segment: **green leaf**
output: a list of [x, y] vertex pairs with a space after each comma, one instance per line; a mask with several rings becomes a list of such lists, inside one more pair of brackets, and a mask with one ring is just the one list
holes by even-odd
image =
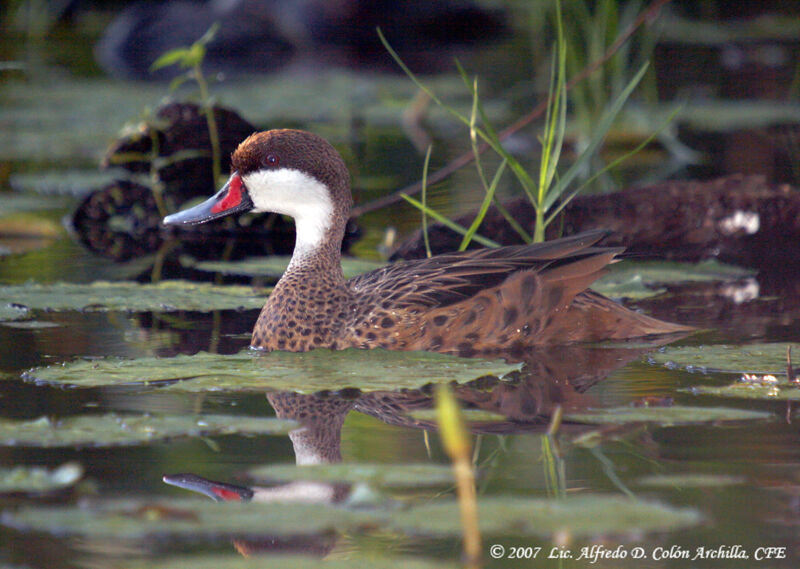
[[[478, 502], [479, 525], [483, 534], [495, 536], [536, 536], [569, 535], [574, 538], [601, 535], [630, 533], [639, 535], [643, 532], [672, 530], [697, 525], [702, 518], [695, 509], [676, 508], [660, 504], [615, 496], [582, 495], [566, 497], [562, 499], [498, 498], [481, 498]], [[441, 501], [398, 512], [391, 519], [392, 526], [404, 532], [420, 535], [459, 536], [461, 531], [458, 506], [454, 501]]]
[[[405, 194], [400, 194], [402, 198], [428, 215], [452, 230], [463, 235], [467, 233], [468, 229], [456, 223], [442, 215], [436, 211], [424, 205], [419, 201]], [[499, 243], [496, 242], [477, 234], [473, 235], [474, 240], [483, 245], [489, 247], [500, 247]]]
[[644, 64], [623, 90], [607, 109], [594, 129], [592, 135], [586, 148], [569, 168], [549, 191], [543, 203], [545, 210], [549, 210], [578, 174], [585, 169], [586, 165], [595, 151], [599, 147], [625, 103], [639, 83], [648, 69], [648, 65]]
[[639, 422], [656, 423], [663, 426], [698, 423], [725, 421], [764, 420], [774, 417], [771, 413], [741, 409], [716, 407], [712, 408], [684, 406], [670, 406], [666, 407], [620, 407], [583, 412], [566, 414], [565, 420], [574, 422], [596, 424], [622, 424]]
[[39, 531], [58, 536], [88, 536], [98, 539], [134, 539], [178, 537], [206, 543], [212, 538], [275, 535], [305, 535], [355, 529], [361, 524], [374, 523], [378, 516], [367, 512], [355, 512], [323, 505], [288, 503], [221, 503], [192, 499], [141, 499], [89, 502], [76, 506], [24, 507], [14, 511], [5, 511], [0, 519], [4, 525], [24, 531]]
[[164, 53], [153, 62], [150, 67], [150, 71], [152, 72], [165, 67], [180, 63], [185, 66], [184, 63], [190, 55], [190, 49], [186, 47], [181, 47], [170, 50]]
[[188, 81], [192, 79], [188, 73], [184, 73], [177, 76], [171, 80], [168, 89], [169, 93], [173, 93], [179, 89], [181, 85]]
[[67, 283], [45, 284], [34, 284], [0, 286], [0, 306], [11, 304], [37, 310], [81, 310], [104, 311], [110, 310], [131, 311], [160, 311], [165, 312], [182, 310], [203, 311], [226, 309], [254, 309], [263, 307], [265, 296], [260, 290], [245, 286], [221, 286], [183, 281], [166, 281], [156, 284], [141, 284], [133, 282], [98, 282], [83, 285]]
[[710, 386], [700, 385], [680, 390], [697, 395], [708, 395], [732, 398], [771, 401], [800, 401], [800, 383], [779, 379], [772, 376], [756, 376], [752, 378], [743, 378], [738, 382], [725, 386]]
[[205, 46], [213, 40], [217, 33], [220, 27], [219, 22], [214, 22], [209, 28], [203, 35], [202, 37], [198, 39], [195, 43]]
[[247, 473], [255, 480], [261, 482], [315, 481], [326, 482], [367, 483], [376, 487], [416, 487], [436, 485], [450, 485], [454, 483], [452, 467], [448, 465], [426, 464], [380, 464], [358, 463], [341, 463], [337, 464], [304, 465], [300, 466], [285, 464], [276, 464], [252, 469]]
[[[340, 507], [297, 503], [217, 503], [208, 501], [159, 499], [155, 500], [122, 500], [102, 502], [86, 502], [79, 506], [31, 506], [5, 511], [0, 519], [4, 525], [22, 531], [38, 531], [61, 537], [82, 536], [98, 539], [162, 539], [179, 537], [205, 543], [214, 538], [277, 535], [309, 535], [324, 533], [357, 533], [365, 528], [390, 527], [410, 535], [459, 536], [461, 532], [457, 502], [449, 500], [390, 512], [351, 511]], [[696, 509], [676, 508], [655, 503], [612, 496], [585, 495], [555, 500], [514, 498], [485, 498], [478, 501], [479, 520], [483, 533], [495, 536], [551, 536], [557, 533], [579, 537], [675, 530], [696, 525], [702, 520]]]
[[170, 384], [169, 389], [183, 391], [235, 391], [262, 392], [270, 390], [310, 393], [332, 389], [357, 388], [363, 391], [394, 390], [401, 388], [418, 388], [433, 382], [466, 382], [488, 375], [501, 377], [508, 373], [521, 369], [521, 364], [507, 364], [503, 362], [459, 357], [435, 353], [353, 349], [341, 350], [316, 349], [309, 352], [262, 352], [247, 350], [235, 355], [221, 355], [201, 352], [193, 355], [180, 355], [169, 358], [143, 358], [130, 360], [115, 358], [85, 361], [81, 360], [61, 365], [31, 369], [23, 375], [26, 380], [47, 384], [60, 384], [78, 387], [151, 386]]
[[722, 474], [683, 473], [681, 474], [661, 474], [646, 476], [638, 479], [637, 484], [641, 486], [685, 489], [698, 488], [718, 488], [747, 483], [745, 477]]
[[203, 62], [206, 51], [205, 45], [195, 42], [189, 49], [184, 59], [181, 63], [181, 66], [189, 68], [195, 68]]
[[4, 193], [0, 202], [0, 217], [23, 212], [64, 209], [73, 203], [73, 200], [59, 196], [48, 196], [45, 200], [41, 195], [35, 194], [13, 194], [9, 195]]
[[667, 346], [647, 356], [650, 363], [662, 365], [672, 369], [678, 368], [693, 372], [706, 373], [713, 372], [730, 373], [779, 374], [783, 375], [786, 371], [786, 355], [788, 347], [797, 344], [783, 343], [767, 343], [765, 344], [728, 345], [723, 344], [694, 346]]
[[638, 153], [645, 148], [669, 125], [682, 109], [682, 107], [678, 107], [663, 121], [661, 125], [634, 148], [607, 164], [601, 169], [585, 180], [581, 185], [576, 187], [565, 196], [555, 208], [549, 211], [545, 225], [549, 225], [568, 204], [576, 196], [587, 187], [596, 179], [605, 173], [613, 169]]
[[217, 415], [121, 415], [111, 414], [75, 416], [54, 420], [45, 417], [28, 421], [0, 419], [0, 446], [56, 447], [100, 447], [149, 443], [175, 437], [228, 435], [235, 434], [285, 434], [298, 425], [292, 421], [271, 418]]
[[593, 290], [614, 298], [632, 298], [639, 299], [655, 296], [665, 291], [657, 285], [687, 282], [702, 282], [735, 280], [755, 274], [752, 270], [721, 263], [712, 259], [696, 263], [685, 263], [661, 261], [640, 261], [626, 260], [608, 267], [609, 272], [591, 285]]

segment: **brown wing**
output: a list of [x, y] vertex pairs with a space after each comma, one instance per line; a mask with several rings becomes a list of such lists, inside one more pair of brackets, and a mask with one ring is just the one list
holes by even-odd
[[620, 249], [590, 247], [605, 235], [606, 231], [596, 230], [540, 244], [480, 249], [440, 255], [425, 259], [396, 263], [351, 279], [348, 284], [353, 292], [366, 306], [399, 309], [414, 307], [427, 309], [449, 306], [502, 283], [513, 273], [523, 270], [555, 272], [552, 276], [569, 271], [568, 267], [583, 259], [600, 256], [605, 258], [603, 265], [609, 262]]

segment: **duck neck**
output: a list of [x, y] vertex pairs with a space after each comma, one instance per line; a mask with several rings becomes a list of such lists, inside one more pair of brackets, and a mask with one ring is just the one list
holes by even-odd
[[341, 267], [341, 248], [347, 219], [339, 212], [335, 212], [330, 218], [327, 224], [320, 224], [315, 220], [309, 220], [299, 217], [295, 220], [297, 237], [293, 254], [285, 275], [300, 275], [304, 274], [318, 278], [323, 277], [327, 282], [344, 283], [344, 278]]

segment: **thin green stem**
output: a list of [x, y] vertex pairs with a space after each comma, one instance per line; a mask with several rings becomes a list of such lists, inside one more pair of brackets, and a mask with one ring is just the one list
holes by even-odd
[[422, 229], [426, 255], [429, 259], [432, 255], [428, 232], [426, 205], [427, 177], [429, 167], [429, 163], [432, 149], [432, 145], [429, 145], [427, 150], [423, 167], [421, 197], [421, 202], [423, 207], [422, 212]]
[[194, 73], [194, 77], [198, 85], [202, 106], [207, 120], [211, 150], [212, 168], [214, 184], [219, 183], [221, 176], [221, 154], [218, 129], [214, 112], [214, 107], [209, 96], [208, 85], [202, 72], [200, 60], [193, 67]]

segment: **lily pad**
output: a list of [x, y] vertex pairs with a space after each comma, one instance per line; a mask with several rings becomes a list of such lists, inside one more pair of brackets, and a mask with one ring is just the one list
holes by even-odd
[[[478, 500], [478, 517], [481, 530], [486, 535], [542, 536], [546, 537], [563, 532], [573, 537], [582, 537], [586, 536], [672, 530], [696, 525], [701, 521], [697, 510], [676, 508], [656, 503], [613, 496], [586, 495], [582, 496], [571, 496], [560, 499], [491, 498]], [[429, 504], [396, 513], [392, 516], [391, 523], [394, 527], [409, 533], [428, 535], [460, 535], [461, 529], [458, 504], [449, 501]]]
[[8, 321], [0, 323], [4, 326], [12, 328], [33, 330], [38, 329], [56, 328], [62, 325], [55, 322], [35, 320], [28, 320], [26, 321]]
[[[285, 272], [290, 260], [291, 256], [273, 256], [269, 257], [256, 257], [238, 261], [221, 262], [215, 261], [208, 261], [198, 262], [192, 265], [196, 269], [213, 272], [236, 275], [251, 276], [279, 277]], [[383, 267], [386, 263], [352, 257], [342, 257], [342, 268], [346, 279]]]
[[591, 285], [593, 289], [608, 296], [616, 298], [624, 297], [638, 299], [659, 295], [666, 290], [658, 287], [659, 284], [686, 282], [725, 281], [753, 275], [756, 271], [724, 264], [712, 259], [694, 264], [660, 261], [634, 262], [617, 263], [609, 267], [610, 272]]
[[692, 372], [706, 373], [711, 372], [734, 373], [785, 374], [787, 348], [794, 344], [780, 343], [770, 343], [768, 344], [730, 345], [668, 346], [648, 355], [648, 362], [656, 364], [660, 364], [671, 369], [677, 368]]
[[742, 380], [726, 386], [695, 386], [681, 390], [697, 395], [708, 395], [744, 399], [784, 401], [800, 401], [800, 384], [790, 382], [786, 380], [764, 381], [743, 378]]
[[58, 490], [75, 484], [83, 475], [83, 469], [78, 463], [67, 463], [59, 467], [51, 470], [46, 468], [21, 466], [12, 468], [0, 468], [0, 494], [21, 492], [28, 493], [38, 493]]
[[[20, 173], [12, 174], [9, 178], [9, 185], [18, 192], [37, 192], [47, 194], [46, 200], [41, 196], [34, 196], [41, 202], [46, 202], [53, 199], [53, 195], [59, 196], [55, 203], [67, 205], [67, 201], [60, 197], [64, 195], [73, 196], [82, 196], [114, 180], [117, 176], [117, 172], [93, 169], [79, 170], [74, 169], [62, 171], [45, 171]], [[41, 205], [35, 209], [42, 209]]]
[[0, 286], [0, 305], [13, 305], [42, 310], [81, 310], [102, 311], [109, 310], [132, 311], [206, 311], [228, 309], [254, 309], [263, 307], [265, 299], [265, 291], [245, 286], [219, 286], [203, 283], [193, 283], [185, 281], [165, 281], [157, 284], [142, 284], [131, 282], [97, 282], [90, 284], [73, 284], [69, 283], [41, 284], [30, 283], [22, 285]]
[[412, 487], [448, 484], [454, 483], [452, 467], [448, 465], [424, 464], [393, 464], [340, 463], [336, 464], [310, 465], [299, 466], [284, 464], [277, 464], [256, 468], [249, 471], [250, 476], [258, 481], [313, 481], [359, 483], [368, 483], [377, 487]]
[[[59, 536], [90, 536], [97, 538], [138, 539], [169, 536], [206, 541], [214, 537], [313, 534], [334, 531], [357, 531], [362, 527], [388, 526], [412, 534], [459, 536], [461, 531], [458, 503], [453, 500], [422, 505], [386, 515], [380, 512], [356, 511], [313, 504], [291, 503], [220, 503], [181, 499], [150, 502], [129, 500], [112, 501], [75, 507], [26, 507], [3, 513], [0, 522], [7, 526], [24, 531], [40, 531]], [[479, 522], [483, 533], [490, 535], [549, 536], [557, 532], [567, 531], [573, 536], [670, 530], [696, 525], [701, 519], [694, 509], [679, 509], [655, 503], [612, 496], [577, 496], [558, 500], [505, 498], [482, 498], [478, 504]]]
[[36, 420], [26, 421], [0, 419], [0, 446], [58, 447], [73, 446], [89, 446], [93, 447], [140, 444], [177, 437], [243, 434], [285, 434], [298, 426], [296, 422], [273, 418], [215, 415], [188, 416], [184, 415], [165, 416], [137, 415], [119, 415], [113, 414], [77, 416], [54, 420], [44, 417]]
[[[425, 559], [417, 557], [399, 557], [379, 556], [374, 551], [361, 556], [358, 552], [349, 553], [344, 559], [325, 559], [323, 563], [318, 557], [295, 555], [275, 555], [247, 557], [234, 553], [226, 555], [211, 555], [177, 556], [157, 559], [158, 569], [274, 569], [351, 569], [355, 567], [368, 567], [372, 569], [395, 569], [399, 567], [406, 569], [457, 569], [464, 566], [443, 560]], [[113, 565], [113, 569], [152, 569], [154, 565], [153, 558], [139, 560], [129, 560], [121, 564], [117, 563]]]
[[706, 488], [723, 487], [742, 484], [747, 481], [744, 477], [728, 475], [693, 473], [685, 474], [665, 474], [648, 476], [638, 479], [637, 482], [640, 486], [655, 487], [668, 487], [685, 489], [692, 488]]
[[[461, 409], [460, 412], [463, 420], [468, 423], [489, 422], [497, 422], [508, 421], [507, 417], [501, 414], [482, 409]], [[436, 422], [438, 419], [438, 414], [435, 408], [429, 409], [417, 409], [407, 414], [417, 420]]]
[[150, 385], [169, 383], [169, 389], [194, 392], [211, 391], [292, 391], [306, 393], [355, 387], [363, 391], [394, 390], [401, 388], [418, 388], [433, 382], [464, 382], [488, 375], [500, 377], [521, 368], [521, 364], [458, 357], [435, 353], [348, 349], [339, 351], [318, 349], [304, 353], [276, 352], [262, 353], [249, 349], [234, 355], [220, 355], [201, 352], [190, 356], [180, 355], [170, 358], [145, 358], [129, 360], [116, 358], [72, 362], [63, 365], [32, 369], [24, 374], [25, 379], [40, 383], [87, 387]]
[[205, 542], [213, 538], [276, 535], [314, 534], [342, 529], [353, 529], [364, 523], [373, 523], [378, 519], [376, 515], [364, 512], [356, 512], [322, 505], [278, 503], [265, 504], [232, 502], [218, 503], [202, 500], [177, 499], [171, 500], [161, 499], [157, 501], [137, 500], [118, 500], [67, 507], [24, 507], [14, 511], [3, 512], [0, 523], [24, 531], [40, 531], [59, 536], [87, 536], [110, 539], [139, 539], [172, 536]]
[[765, 412], [731, 408], [713, 407], [672, 406], [668, 407], [620, 407], [596, 410], [589, 412], [567, 414], [565, 420], [573, 422], [596, 424], [621, 424], [637, 422], [656, 423], [665, 426], [682, 424], [727, 421], [760, 420], [770, 419], [774, 415]]
[[57, 196], [44, 198], [40, 195], [32, 194], [13, 194], [4, 193], [0, 205], [0, 217], [23, 212], [65, 209], [72, 203], [72, 200]]

